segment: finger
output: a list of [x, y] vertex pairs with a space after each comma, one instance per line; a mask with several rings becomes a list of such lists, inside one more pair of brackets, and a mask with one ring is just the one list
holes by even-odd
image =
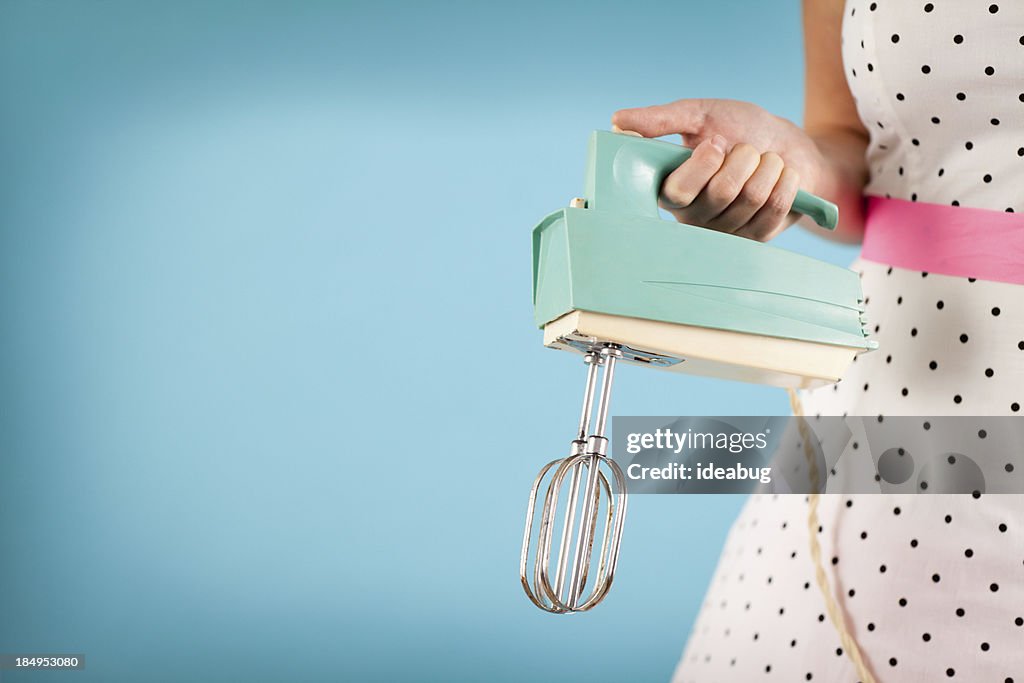
[[787, 166], [783, 170], [771, 194], [765, 204], [737, 234], [759, 241], [767, 241], [787, 227], [791, 220], [789, 216], [794, 201], [799, 190], [799, 174]]
[[721, 136], [716, 136], [695, 148], [690, 158], [673, 171], [663, 183], [661, 194], [663, 207], [672, 210], [688, 207], [705, 187], [711, 178], [721, 169], [726, 157], [727, 141]]
[[[760, 153], [749, 144], [738, 144], [728, 154], [720, 169], [707, 182], [706, 186], [684, 210], [686, 222], [708, 227], [712, 221], [726, 210], [736, 199], [760, 163]], [[730, 232], [741, 226], [736, 225], [721, 229]]]
[[766, 152], [760, 156], [759, 165], [744, 185], [737, 198], [720, 214], [709, 222], [708, 227], [733, 231], [746, 225], [768, 200], [776, 185], [785, 167], [782, 157], [773, 152]]
[[646, 137], [656, 137], [673, 134], [693, 134], [701, 131], [707, 116], [707, 101], [700, 99], [685, 99], [667, 104], [639, 108], [623, 109], [613, 113], [612, 124], [620, 129], [637, 132]]

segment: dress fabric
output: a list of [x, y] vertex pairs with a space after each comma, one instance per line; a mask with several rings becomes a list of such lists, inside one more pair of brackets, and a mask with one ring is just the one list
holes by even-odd
[[[821, 499], [819, 537], [830, 586], [871, 671], [879, 682], [969, 681], [973, 683], [1024, 683], [1024, 496], [1007, 494], [957, 495], [843, 494], [840, 476]], [[871, 138], [867, 152], [871, 176], [867, 194], [921, 202], [1002, 211], [1024, 211], [1024, 2], [1013, 0], [935, 0], [931, 2], [848, 0], [844, 14], [842, 54], [848, 82]], [[921, 415], [1024, 416], [1024, 286], [899, 269], [862, 259], [851, 266], [861, 274], [869, 327], [881, 348], [858, 358], [840, 384], [801, 394], [805, 415]], [[735, 681], [819, 681], [851, 683], [859, 680], [825, 611], [809, 555], [808, 505], [804, 495], [755, 495], [749, 500], [728, 536], [715, 574], [673, 679], [675, 683], [719, 683]], [[981, 466], [1007, 477], [1024, 477], [1024, 455], [1013, 453]]]

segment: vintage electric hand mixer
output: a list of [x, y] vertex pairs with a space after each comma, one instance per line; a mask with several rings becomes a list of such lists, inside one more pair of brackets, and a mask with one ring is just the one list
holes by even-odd
[[[552, 613], [582, 612], [595, 606], [606, 596], [614, 578], [627, 506], [626, 480], [621, 469], [608, 455], [606, 426], [615, 367], [622, 362], [666, 370], [794, 388], [815, 388], [838, 381], [857, 354], [876, 346], [865, 337], [860, 280], [855, 272], [737, 236], [664, 220], [659, 216], [657, 199], [664, 177], [690, 157], [690, 150], [668, 142], [597, 130], [590, 139], [583, 197], [545, 217], [533, 231], [533, 297], [536, 324], [544, 329], [544, 346], [581, 353], [587, 369], [582, 415], [568, 457], [546, 464], [531, 489], [520, 561], [520, 580], [531, 602]], [[800, 190], [792, 207], [826, 229], [834, 229], [839, 218], [837, 206]], [[552, 472], [541, 506], [536, 547], [531, 546], [537, 502], [544, 480]], [[599, 369], [604, 369], [595, 412], [593, 407]], [[593, 548], [600, 520], [604, 522], [598, 553]], [[563, 487], [566, 509], [558, 508]], [[552, 552], [560, 520], [556, 554]]]

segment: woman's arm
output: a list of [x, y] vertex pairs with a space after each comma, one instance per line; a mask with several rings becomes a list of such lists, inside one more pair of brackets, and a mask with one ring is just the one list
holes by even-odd
[[612, 125], [650, 137], [680, 133], [684, 144], [695, 149], [691, 158], [668, 176], [662, 188], [661, 204], [681, 221], [764, 241], [776, 235], [799, 217], [789, 212], [799, 186], [840, 205], [840, 229], [832, 233], [813, 227], [818, 234], [849, 242], [859, 241], [863, 231], [862, 190], [868, 176], [864, 156], [868, 137], [859, 119], [843, 73], [840, 46], [843, 0], [805, 0], [804, 17], [807, 51], [807, 95], [806, 130], [749, 103], [729, 100], [683, 99], [666, 105], [622, 110], [613, 114]]
[[864, 228], [864, 217], [862, 191], [869, 175], [864, 153], [868, 142], [868, 133], [859, 119], [855, 103], [846, 82], [841, 54], [841, 29], [844, 0], [803, 0], [803, 17], [805, 52], [805, 102], [804, 129], [828, 162], [827, 168], [821, 171], [812, 191], [828, 198], [839, 206], [841, 219], [839, 227], [832, 236], [839, 241], [856, 243], [861, 240]]

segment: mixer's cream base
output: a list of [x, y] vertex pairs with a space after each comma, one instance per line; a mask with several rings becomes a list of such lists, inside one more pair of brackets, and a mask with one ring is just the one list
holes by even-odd
[[815, 388], [838, 382], [857, 354], [865, 349], [706, 328], [576, 310], [562, 316], [544, 326], [544, 344], [549, 347], [577, 351], [571, 346], [558, 340], [563, 337], [594, 343], [601, 342], [619, 343], [639, 350], [684, 359], [681, 363], [661, 368], [665, 370], [798, 389]]

